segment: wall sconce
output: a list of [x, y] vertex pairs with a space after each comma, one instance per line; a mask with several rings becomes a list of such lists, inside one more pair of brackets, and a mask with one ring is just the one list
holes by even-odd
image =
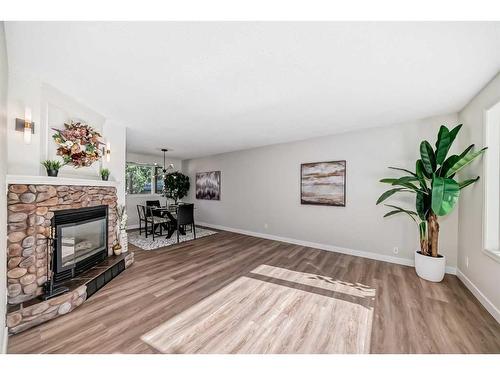
[[26, 107], [25, 112], [25, 118], [23, 119], [16, 118], [16, 121], [15, 130], [24, 133], [24, 142], [25, 144], [29, 144], [31, 143], [32, 135], [35, 131], [34, 130], [34, 122], [30, 121], [32, 120], [31, 109]]
[[105, 152], [106, 156], [106, 161], [109, 162], [110, 162], [110, 156], [111, 152], [110, 147], [110, 142], [107, 142], [106, 144], [106, 148]]

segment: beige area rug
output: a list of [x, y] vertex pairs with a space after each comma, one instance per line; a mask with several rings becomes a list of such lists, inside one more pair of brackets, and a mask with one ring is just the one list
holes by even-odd
[[261, 265], [245, 276], [240, 278], [142, 336], [142, 340], [162, 353], [369, 353], [375, 289], [358, 284], [352, 284], [317, 275], [299, 272], [267, 265]]
[[[146, 239], [144, 231], [140, 236], [139, 231], [135, 231], [128, 234], [128, 242], [144, 250], [154, 250], [165, 247], [177, 244], [177, 237], [175, 232], [171, 238], [166, 238], [166, 232], [162, 236], [158, 235], [155, 236], [155, 241], [150, 234]], [[196, 239], [197, 239], [212, 235], [218, 232], [210, 230], [209, 229], [203, 228], [196, 226]], [[181, 235], [179, 238], [179, 243], [194, 240], [193, 233], [188, 231], [185, 235]]]

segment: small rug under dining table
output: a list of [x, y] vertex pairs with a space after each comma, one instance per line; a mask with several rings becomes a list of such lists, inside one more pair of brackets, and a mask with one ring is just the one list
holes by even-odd
[[[128, 232], [128, 242], [144, 250], [152, 250], [177, 244], [177, 237], [175, 233], [171, 238], [166, 238], [166, 234], [162, 235], [155, 235], [155, 239], [150, 235], [148, 235], [147, 239], [143, 231], [141, 235], [139, 235], [139, 231]], [[218, 232], [211, 230], [196, 226], [196, 239], [216, 234]], [[179, 235], [179, 243], [189, 241], [194, 239], [193, 233], [188, 231], [187, 230], [186, 235]]]

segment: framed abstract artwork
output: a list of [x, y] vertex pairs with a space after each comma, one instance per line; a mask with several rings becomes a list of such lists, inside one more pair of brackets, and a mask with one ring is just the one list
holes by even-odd
[[340, 161], [318, 162], [301, 164], [301, 204], [314, 205], [341, 206], [344, 207], [346, 203], [346, 160]]
[[196, 189], [195, 193], [196, 195], [196, 199], [207, 200], [220, 200], [221, 178], [221, 171], [211, 171], [209, 172], [202, 172], [196, 173]]

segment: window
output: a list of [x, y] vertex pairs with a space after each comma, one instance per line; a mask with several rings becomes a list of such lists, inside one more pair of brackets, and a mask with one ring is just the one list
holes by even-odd
[[126, 194], [162, 194], [164, 184], [162, 173], [162, 167], [135, 163], [131, 162], [126, 162]]
[[484, 167], [484, 176], [485, 180], [484, 187], [484, 209], [483, 242], [483, 247], [486, 253], [494, 259], [500, 261], [500, 102], [486, 111], [484, 137], [486, 146], [488, 146], [488, 150], [485, 154]]
[[155, 183], [155, 191], [156, 193], [161, 194], [163, 190], [164, 184], [162, 171], [162, 167], [156, 166], [155, 169], [155, 175], [154, 179]]

